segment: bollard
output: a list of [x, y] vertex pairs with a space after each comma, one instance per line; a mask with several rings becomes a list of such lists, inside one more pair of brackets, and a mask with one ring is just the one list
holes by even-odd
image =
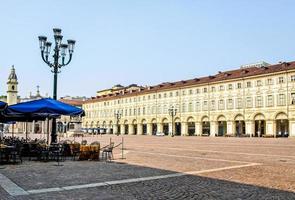
[[124, 138], [122, 136], [121, 147], [121, 151], [122, 155], [121, 159], [124, 159]]

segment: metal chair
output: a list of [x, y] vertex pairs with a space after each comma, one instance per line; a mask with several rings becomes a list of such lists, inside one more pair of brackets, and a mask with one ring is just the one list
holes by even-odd
[[108, 145], [101, 149], [102, 151], [102, 160], [105, 159], [105, 161], [110, 161], [114, 159], [113, 156], [113, 154], [114, 142], [111, 142], [110, 145]]

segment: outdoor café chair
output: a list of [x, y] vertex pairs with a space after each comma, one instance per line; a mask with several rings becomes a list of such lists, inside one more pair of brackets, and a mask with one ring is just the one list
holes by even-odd
[[49, 154], [50, 160], [54, 160], [58, 162], [61, 160], [62, 160], [63, 153], [62, 150], [62, 146], [59, 144], [52, 144], [51, 146], [50, 144], [49, 150]]
[[110, 145], [108, 145], [103, 148], [102, 149], [102, 160], [109, 161], [111, 161], [113, 158], [114, 160], [113, 155], [114, 142], [111, 142]]
[[99, 161], [100, 159], [100, 143], [98, 142], [94, 142], [92, 143], [91, 143], [90, 147], [91, 153], [90, 158], [91, 160], [95, 160]]
[[9, 155], [9, 160], [13, 162], [13, 163], [17, 163], [19, 161], [21, 164], [22, 162], [22, 154], [21, 156], [22, 146], [20, 145], [16, 145], [16, 146], [10, 149], [9, 150], [8, 157]]
[[38, 158], [36, 159], [39, 160], [40, 152], [40, 148], [38, 143], [29, 143], [29, 153], [28, 151], [29, 157], [30, 162], [32, 159], [32, 157]]
[[82, 140], [81, 143], [81, 145], [87, 145], [87, 140]]
[[78, 143], [72, 143], [74, 144], [70, 144], [71, 151], [71, 155], [73, 158], [73, 160], [75, 160], [77, 156], [78, 158], [80, 154], [80, 144]]
[[3, 147], [1, 148], [0, 149], [0, 164], [1, 164], [5, 161], [7, 161], [7, 152], [5, 148]]

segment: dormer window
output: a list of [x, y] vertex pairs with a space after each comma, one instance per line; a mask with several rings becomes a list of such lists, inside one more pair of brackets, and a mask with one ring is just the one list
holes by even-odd
[[269, 68], [265, 66], [260, 67], [264, 70], [267, 70]]
[[248, 73], [248, 70], [244, 69], [243, 71], [242, 69], [242, 74], [244, 74]]

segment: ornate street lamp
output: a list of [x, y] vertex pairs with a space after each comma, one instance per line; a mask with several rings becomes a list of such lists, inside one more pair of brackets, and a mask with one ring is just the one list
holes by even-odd
[[175, 106], [171, 106], [168, 110], [169, 115], [172, 117], [172, 131], [171, 136], [174, 137], [174, 118], [177, 113], [177, 109], [175, 108], [173, 107]]
[[[63, 36], [61, 34], [62, 30], [58, 28], [53, 28], [55, 44], [53, 56], [53, 60], [54, 61], [50, 62], [49, 57], [52, 43], [48, 41], [47, 42], [47, 37], [43, 36], [39, 36], [39, 41], [41, 53], [42, 60], [51, 68], [52, 68], [51, 72], [54, 74], [53, 93], [53, 99], [57, 100], [57, 74], [61, 72], [60, 71], [59, 69], [67, 65], [71, 62], [75, 44], [75, 40], [67, 40], [67, 44], [63, 44], [62, 41]], [[52, 122], [52, 126], [51, 141], [53, 143], [57, 142], [56, 125], [56, 119], [53, 118]], [[67, 49], [69, 53], [69, 54], [67, 63], [65, 60], [66, 60]]]
[[118, 109], [114, 114], [114, 115], [116, 119], [117, 131], [117, 135], [119, 135], [119, 130], [118, 132], [119, 128], [119, 120], [121, 119], [122, 115], [122, 114]]

